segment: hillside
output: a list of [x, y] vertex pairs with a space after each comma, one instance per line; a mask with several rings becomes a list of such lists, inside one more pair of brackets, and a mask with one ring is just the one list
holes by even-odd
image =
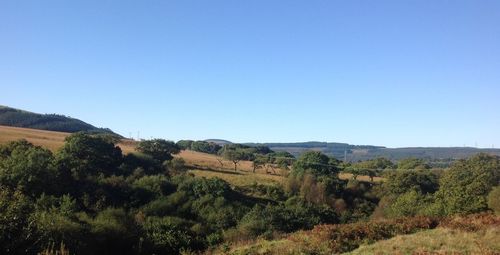
[[[8, 142], [17, 140], [21, 139], [25, 139], [35, 145], [41, 146], [49, 149], [55, 151], [61, 147], [64, 143], [65, 138], [71, 133], [42, 130], [15, 127], [5, 126], [0, 126], [0, 144], [4, 144]], [[122, 149], [123, 153], [127, 153], [135, 151], [135, 141], [126, 139], [122, 139], [117, 145]]]
[[72, 133], [82, 131], [90, 133], [102, 133], [111, 134], [121, 138], [123, 137], [106, 128], [98, 128], [81, 120], [62, 115], [54, 114], [40, 114], [0, 105], [0, 125], [45, 130]]
[[374, 221], [335, 225], [320, 225], [311, 230], [295, 232], [276, 240], [259, 240], [237, 244], [227, 250], [216, 250], [213, 254], [251, 255], [298, 254], [426, 254], [498, 254], [500, 238], [500, 217], [488, 214], [478, 214], [461, 217], [436, 218], [424, 217], [403, 218], [392, 220]]

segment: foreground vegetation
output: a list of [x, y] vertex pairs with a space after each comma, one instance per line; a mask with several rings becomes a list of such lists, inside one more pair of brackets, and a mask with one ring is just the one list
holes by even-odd
[[[411, 217], [388, 220], [379, 220], [368, 223], [357, 223], [338, 225], [320, 225], [309, 231], [300, 231], [277, 240], [258, 240], [249, 244], [239, 244], [224, 250], [219, 250], [213, 253], [238, 254], [336, 254], [348, 252], [347, 254], [426, 254], [430, 253], [445, 254], [497, 254], [500, 250], [500, 216], [495, 216], [491, 214], [476, 214], [467, 216], [442, 218], [438, 217]], [[389, 239], [384, 241], [379, 240]]]
[[[306, 152], [296, 159], [288, 154], [275, 152], [265, 147], [253, 147], [233, 144], [222, 146], [201, 142], [175, 143], [158, 139], [139, 142], [135, 152], [124, 155], [113, 137], [78, 133], [66, 137], [63, 146], [54, 152], [24, 140], [13, 141], [0, 147], [0, 248], [2, 254], [26, 254], [49, 253], [59, 250], [72, 254], [166, 254], [189, 253], [282, 254], [287, 253], [326, 254], [348, 252], [358, 249], [379, 249], [366, 246], [376, 241], [425, 230], [446, 231], [442, 228], [469, 231], [471, 239], [483, 237], [479, 231], [486, 225], [498, 226], [498, 217], [488, 213], [451, 220], [456, 216], [499, 211], [500, 158], [481, 153], [469, 159], [457, 161], [449, 170], [431, 169], [424, 161], [410, 158], [396, 163], [382, 158], [350, 164], [342, 162], [318, 152]], [[200, 164], [201, 170], [189, 169], [181, 153], [181, 149], [195, 149], [214, 156], [203, 158], [214, 165]], [[365, 174], [369, 180], [382, 175], [385, 181], [361, 180], [357, 177]], [[352, 173], [349, 179], [340, 179], [338, 174], [343, 171]], [[494, 230], [485, 230], [485, 237], [491, 236]], [[495, 246], [487, 246], [488, 251], [495, 251]]]

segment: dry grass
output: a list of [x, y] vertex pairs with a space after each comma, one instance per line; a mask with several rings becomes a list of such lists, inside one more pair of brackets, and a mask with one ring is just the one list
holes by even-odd
[[244, 187], [252, 185], [256, 183], [265, 185], [282, 184], [285, 180], [285, 178], [281, 176], [260, 173], [244, 172], [238, 172], [223, 170], [200, 170], [197, 169], [193, 170], [188, 171], [196, 176], [201, 177], [212, 178], [217, 177], [226, 181], [232, 185], [240, 187]]
[[[25, 139], [30, 142], [36, 145], [44, 147], [50, 149], [51, 151], [55, 151], [62, 147], [65, 138], [70, 135], [70, 133], [50, 131], [33, 129], [4, 126], [0, 126], [0, 144], [4, 144], [9, 142], [21, 139]], [[135, 151], [135, 146], [136, 142], [131, 140], [122, 140], [118, 145], [122, 150], [126, 154]]]
[[[185, 159], [188, 166], [198, 170], [194, 171], [195, 175], [209, 177], [218, 177], [225, 180], [229, 179], [234, 180], [234, 165], [231, 161], [227, 161], [216, 155], [186, 150], [175, 156]], [[256, 177], [256, 179], [273, 179], [281, 182], [281, 176], [286, 176], [289, 170], [281, 169], [275, 169], [275, 172], [272, 172], [271, 169], [258, 168], [256, 171], [256, 175], [263, 178]], [[236, 172], [246, 178], [251, 178], [253, 175], [253, 165], [251, 161], [240, 161], [237, 167], [238, 171]], [[347, 180], [352, 178], [352, 174], [348, 173], [339, 173], [339, 179]], [[356, 180], [370, 182], [369, 176], [358, 176]], [[377, 183], [383, 181], [385, 178], [378, 177], [374, 177], [373, 182]], [[206, 170], [217, 170], [216, 172], [212, 171], [212, 172], [201, 171], [201, 169]], [[225, 173], [233, 173], [231, 177]], [[222, 161], [222, 166], [221, 164], [218, 160]]]
[[[235, 168], [233, 162], [225, 160], [218, 156], [211, 154], [203, 153], [189, 150], [185, 150], [176, 156], [182, 157], [186, 162], [190, 166], [197, 168], [223, 169], [232, 170]], [[240, 171], [253, 171], [253, 165], [251, 161], [239, 161], [236, 168]], [[219, 162], [218, 159], [220, 159], [222, 163], [222, 166]]]
[[380, 241], [370, 245], [362, 246], [349, 254], [355, 255], [360, 254], [500, 254], [500, 228], [496, 227], [486, 229], [475, 232], [468, 232], [443, 228], [438, 228], [433, 230], [425, 231], [409, 235], [400, 235], [388, 240]]
[[[358, 241], [362, 244], [356, 249], [346, 254], [469, 254], [500, 254], [500, 217], [489, 214], [478, 214], [461, 217], [443, 219], [438, 228], [434, 228], [434, 224], [426, 225], [426, 219], [421, 217], [396, 220], [381, 221], [382, 225], [373, 222], [338, 225], [324, 225], [316, 226], [313, 230], [296, 232], [275, 240], [256, 240], [252, 242], [240, 243], [235, 243], [226, 250], [214, 250], [212, 254], [243, 254], [247, 255], [258, 254], [272, 255], [276, 254], [338, 254], [339, 250], [351, 249], [349, 243]], [[388, 224], [395, 224], [400, 226], [393, 229], [394, 234], [401, 233], [392, 238], [385, 240], [379, 240], [386, 235], [379, 231]], [[464, 227], [468, 224], [473, 224], [474, 228]], [[360, 231], [366, 226], [368, 231]], [[412, 234], [400, 234], [416, 232]]]

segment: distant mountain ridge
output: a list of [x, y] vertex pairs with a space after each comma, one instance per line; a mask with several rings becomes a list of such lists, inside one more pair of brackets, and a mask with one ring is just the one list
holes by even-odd
[[286, 151], [296, 156], [301, 154], [306, 151], [311, 150], [318, 151], [341, 160], [345, 159], [350, 162], [356, 162], [362, 160], [368, 160], [380, 157], [384, 157], [394, 161], [404, 158], [413, 157], [423, 159], [432, 163], [436, 166], [447, 165], [454, 160], [459, 159], [466, 158], [478, 153], [486, 153], [500, 156], [500, 149], [483, 149], [467, 147], [418, 147], [396, 148], [388, 148], [383, 146], [363, 145], [353, 145], [345, 143], [315, 142], [299, 142], [297, 143], [245, 143], [251, 146], [267, 146], [276, 151]]
[[58, 114], [40, 114], [22, 110], [0, 105], [0, 125], [46, 130], [72, 133], [81, 131], [91, 133], [99, 133], [110, 134], [122, 138], [122, 136], [113, 132], [111, 129], [105, 128], [98, 128], [81, 120]]

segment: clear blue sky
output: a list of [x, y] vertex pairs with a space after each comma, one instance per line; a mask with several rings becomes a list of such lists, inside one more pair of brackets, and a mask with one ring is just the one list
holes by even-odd
[[286, 142], [315, 140], [393, 146], [478, 146], [483, 147], [500, 146], [500, 1], [440, 1], [434, 0], [396, 1], [274, 1], [270, 0], [234, 1], [179, 1], [130, 1], [0, 0], [0, 104], [42, 113], [59, 113], [81, 119], [97, 126], [108, 127], [124, 135], [140, 133], [142, 138], [159, 137], [175, 140], [217, 138], [240, 142]]

